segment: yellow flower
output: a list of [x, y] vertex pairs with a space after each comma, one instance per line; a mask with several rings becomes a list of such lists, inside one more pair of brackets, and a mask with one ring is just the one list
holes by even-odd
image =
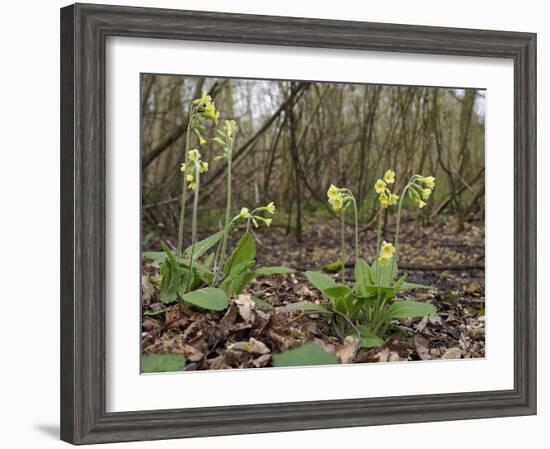
[[433, 189], [435, 186], [435, 178], [432, 176], [427, 176], [429, 177], [425, 177], [421, 178], [422, 182], [430, 189]]
[[210, 95], [205, 92], [201, 98], [193, 101], [193, 104], [195, 104], [197, 113], [201, 115], [204, 119], [210, 119], [217, 123], [219, 119], [219, 112], [217, 111]]
[[331, 184], [328, 190], [327, 189], [327, 194], [328, 198], [332, 198], [338, 196], [340, 196], [340, 192], [338, 188], [332, 184]]
[[251, 217], [250, 213], [248, 208], [244, 207], [243, 207], [240, 212], [239, 214], [241, 218], [247, 219]]
[[212, 101], [212, 100], [211, 96], [205, 91], [200, 99], [195, 99], [193, 102], [193, 104], [199, 105], [199, 107], [206, 107], [204, 106]]
[[399, 197], [398, 195], [391, 193], [388, 199], [388, 203], [389, 205], [393, 205], [397, 204]]
[[275, 203], [271, 202], [266, 206], [266, 211], [270, 214], [272, 215], [275, 214], [276, 209], [274, 204]]
[[380, 266], [388, 266], [390, 262], [391, 258], [387, 258], [382, 256], [381, 255], [378, 259]]
[[201, 146], [206, 144], [206, 140], [201, 136], [199, 138], [199, 145], [201, 145]]
[[382, 246], [380, 252], [380, 257], [391, 259], [393, 256], [395, 252], [395, 248], [392, 243], [384, 241], [383, 240]]
[[380, 194], [384, 192], [386, 187], [386, 183], [381, 179], [378, 179], [375, 184], [374, 186], [376, 193]]
[[186, 167], [185, 163], [181, 163], [180, 170], [181, 172], [185, 172], [186, 168]]
[[191, 161], [196, 161], [200, 160], [201, 156], [200, 152], [196, 149], [192, 149], [194, 150], [190, 150], [188, 154], [188, 159]]
[[204, 173], [208, 171], [209, 166], [208, 162], [202, 162], [201, 160], [199, 167], [199, 169], [200, 173]]
[[265, 224], [269, 227], [271, 225], [272, 221], [272, 219], [270, 218], [266, 219], [264, 219]]
[[422, 189], [422, 197], [424, 200], [428, 200], [432, 192], [432, 190], [428, 188], [424, 189]]
[[426, 203], [422, 200], [419, 198], [418, 197], [417, 204], [420, 210], [421, 209], [424, 207], [425, 207]]
[[337, 212], [341, 210], [343, 206], [343, 200], [342, 196], [339, 194], [336, 196], [330, 197], [328, 201], [329, 203], [332, 207], [335, 212]]
[[205, 117], [210, 119], [214, 121], [215, 124], [217, 124], [219, 120], [220, 115], [219, 111], [217, 111], [215, 107], [214, 102], [212, 102], [205, 108], [204, 115]]
[[194, 180], [194, 176], [192, 174], [188, 174], [186, 177], [186, 179], [188, 183], [192, 183]]
[[384, 181], [388, 184], [393, 184], [395, 180], [395, 172], [394, 172], [390, 169], [389, 171], [388, 169], [384, 175]]
[[383, 209], [388, 208], [389, 204], [390, 204], [389, 202], [390, 198], [387, 196], [385, 192], [382, 192], [379, 197], [380, 204]]
[[196, 184], [197, 183], [193, 182], [189, 184], [188, 187], [189, 190], [195, 190], [196, 186]]

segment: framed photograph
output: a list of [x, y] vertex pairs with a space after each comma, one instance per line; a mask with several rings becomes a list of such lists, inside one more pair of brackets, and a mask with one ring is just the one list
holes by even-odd
[[82, 444], [526, 415], [536, 414], [536, 34], [526, 33], [77, 4], [61, 9], [61, 437], [69, 443]]

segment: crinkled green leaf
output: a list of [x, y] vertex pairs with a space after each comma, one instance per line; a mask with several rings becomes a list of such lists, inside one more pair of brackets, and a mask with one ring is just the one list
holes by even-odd
[[405, 318], [420, 317], [430, 315], [436, 311], [436, 307], [431, 304], [421, 302], [406, 300], [395, 301], [395, 302], [386, 308], [384, 315], [385, 319], [398, 318]]
[[224, 272], [225, 276], [229, 275], [234, 268], [238, 266], [244, 262], [249, 262], [255, 259], [256, 252], [256, 248], [254, 239], [251, 234], [247, 232], [243, 236], [239, 241], [236, 246], [231, 255], [225, 264], [224, 268]]
[[273, 366], [278, 367], [301, 366], [323, 365], [338, 364], [338, 360], [335, 354], [326, 352], [318, 345], [314, 343], [308, 343], [300, 347], [272, 355], [272, 362]]
[[294, 269], [286, 267], [280, 266], [274, 266], [272, 267], [263, 267], [256, 270], [257, 275], [260, 276], [269, 276], [279, 274], [285, 274], [294, 273], [295, 271]]
[[170, 372], [177, 371], [182, 371], [186, 365], [186, 359], [183, 355], [175, 354], [147, 354], [142, 356], [141, 361], [141, 372], [144, 373]]
[[401, 285], [400, 290], [421, 289], [419, 288], [428, 289], [433, 288], [432, 286], [419, 284], [405, 282]]
[[318, 304], [312, 303], [306, 303], [302, 302], [298, 303], [290, 304], [284, 308], [289, 311], [314, 312], [316, 312], [328, 314], [333, 313], [322, 306]]
[[370, 348], [380, 346], [384, 344], [384, 340], [379, 337], [375, 335], [370, 335], [372, 336], [367, 336], [362, 339], [361, 343], [361, 347], [368, 348]]
[[148, 251], [150, 252], [144, 252], [143, 251], [142, 256], [151, 260], [158, 263], [161, 263], [165, 261], [167, 257], [166, 253], [162, 251], [158, 252]]
[[335, 300], [339, 299], [344, 298], [351, 292], [350, 288], [345, 285], [341, 284], [335, 284], [334, 286], [327, 288], [323, 289], [322, 292], [327, 296]]
[[322, 292], [328, 288], [334, 287], [337, 283], [331, 277], [325, 274], [319, 272], [311, 271], [306, 271], [305, 274], [310, 283], [315, 287]]
[[205, 309], [218, 311], [223, 310], [228, 306], [228, 299], [226, 294], [222, 289], [218, 288], [207, 287], [187, 293], [182, 295], [182, 299], [186, 302]]
[[[217, 243], [223, 237], [224, 231], [222, 230], [200, 241], [195, 243], [195, 246], [193, 252], [193, 260], [201, 256], [205, 253]], [[184, 255], [189, 258], [191, 253], [191, 246], [184, 251]]]
[[[391, 287], [396, 278], [398, 274], [398, 268], [394, 259], [392, 264], [391, 262], [386, 266], [384, 266], [379, 264], [377, 259], [373, 264], [370, 269], [370, 273], [371, 283], [378, 286], [379, 285], [383, 287]], [[391, 269], [393, 264], [393, 270]]]
[[228, 296], [235, 296], [241, 293], [248, 284], [255, 278], [256, 274], [255, 272], [243, 272], [236, 275], [232, 275], [224, 280], [220, 286], [224, 290]]
[[268, 302], [259, 298], [253, 297], [250, 298], [255, 302], [257, 307], [264, 310], [269, 310], [273, 309], [273, 305], [272, 305]]
[[370, 267], [366, 261], [362, 259], [357, 259], [355, 263], [355, 269], [354, 267], [355, 275], [355, 291], [361, 296], [367, 296], [367, 292], [364, 286], [370, 283]]

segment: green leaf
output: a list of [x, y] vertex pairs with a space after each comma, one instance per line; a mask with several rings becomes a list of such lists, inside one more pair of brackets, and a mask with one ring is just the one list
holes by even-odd
[[191, 304], [205, 309], [218, 311], [223, 310], [228, 306], [228, 300], [226, 294], [222, 289], [209, 287], [190, 292], [181, 296], [183, 300]]
[[235, 296], [241, 293], [246, 287], [256, 276], [256, 272], [250, 272], [246, 273], [243, 273], [237, 276], [232, 277], [222, 283], [221, 288], [230, 296]]
[[380, 346], [384, 344], [384, 340], [379, 337], [375, 335], [370, 335], [372, 336], [367, 336], [362, 339], [361, 343], [361, 347], [368, 348], [370, 348]]
[[160, 285], [161, 287], [161, 302], [167, 304], [175, 301], [177, 297], [178, 291], [185, 287], [187, 279], [185, 275], [189, 271], [178, 264], [173, 254], [162, 241], [161, 244], [165, 250], [166, 258], [160, 267], [161, 281]]
[[143, 252], [142, 255], [144, 257], [153, 260], [154, 262], [161, 263], [165, 261], [167, 257], [166, 253], [161, 251], [162, 252], [156, 252], [150, 251], [148, 252]]
[[242, 263], [252, 261], [255, 259], [256, 251], [255, 241], [254, 240], [250, 233], [246, 232], [243, 236], [239, 241], [231, 255], [227, 261], [224, 267], [224, 273], [226, 276], [232, 271], [233, 267], [237, 266]]
[[350, 288], [345, 285], [341, 284], [335, 284], [334, 286], [327, 288], [321, 291], [325, 294], [325, 295], [331, 298], [336, 300], [339, 299], [344, 298], [351, 292]]
[[[195, 246], [193, 252], [193, 259], [197, 258], [201, 256], [205, 253], [219, 241], [223, 237], [224, 231], [220, 230], [214, 234], [200, 241], [195, 243]], [[191, 251], [191, 246], [184, 251], [184, 256], [190, 257]]]
[[369, 276], [370, 272], [370, 268], [368, 264], [365, 260], [361, 259], [357, 259], [355, 265], [355, 289], [359, 294], [361, 296], [367, 296], [368, 294], [364, 286], [370, 283], [370, 279]]
[[315, 287], [322, 292], [326, 289], [333, 287], [337, 284], [331, 277], [319, 272], [307, 271], [305, 274], [310, 283]]
[[421, 288], [428, 289], [433, 288], [433, 287], [426, 285], [419, 284], [413, 283], [403, 282], [403, 283], [400, 288], [400, 290], [418, 289]]
[[430, 315], [436, 311], [436, 307], [431, 304], [407, 300], [403, 300], [401, 301], [397, 301], [387, 307], [383, 315], [384, 319], [399, 318], [405, 318], [420, 317]]
[[267, 310], [271, 310], [273, 309], [273, 305], [266, 301], [255, 297], [251, 297], [251, 298], [256, 304], [260, 309]]
[[338, 364], [338, 360], [335, 354], [329, 353], [323, 350], [319, 345], [312, 343], [307, 343], [301, 347], [293, 349], [277, 354], [273, 354], [272, 359], [272, 363], [274, 367], [305, 366]]
[[206, 269], [210, 270], [212, 266], [214, 261], [215, 255], [214, 253], [210, 253], [204, 262], [203, 265]]
[[397, 276], [398, 272], [398, 268], [395, 260], [391, 263], [385, 266], [379, 264], [377, 259], [373, 264], [370, 269], [370, 273], [371, 283], [378, 286], [379, 285], [383, 287], [391, 287], [392, 284]]
[[141, 373], [154, 373], [161, 372], [182, 371], [186, 365], [186, 359], [184, 356], [176, 354], [147, 354], [142, 356], [141, 361]]
[[294, 269], [286, 267], [279, 266], [276, 266], [272, 267], [266, 267], [260, 268], [256, 270], [256, 274], [259, 276], [269, 276], [279, 274], [285, 274], [294, 273], [295, 271]]
[[339, 259], [336, 262], [330, 263], [325, 264], [322, 269], [324, 273], [335, 273], [339, 272], [342, 268], [342, 263]]
[[143, 312], [144, 317], [145, 316], [154, 317], [159, 316], [165, 313], [170, 308], [164, 308], [164, 309], [157, 311], [147, 311]]
[[316, 312], [329, 314], [333, 313], [322, 306], [318, 304], [312, 303], [307, 303], [301, 302], [303, 303], [298, 303], [290, 304], [284, 308], [288, 311], [295, 311], [312, 312]]

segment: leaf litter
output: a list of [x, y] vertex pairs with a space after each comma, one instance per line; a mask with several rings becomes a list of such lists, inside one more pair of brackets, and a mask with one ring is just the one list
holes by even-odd
[[[424, 234], [422, 238], [412, 235], [414, 227], [403, 224], [404, 231], [400, 255], [401, 264], [407, 266], [408, 282], [434, 285], [434, 289], [409, 291], [401, 297], [433, 304], [438, 311], [430, 316], [395, 321], [383, 345], [365, 349], [354, 335], [342, 339], [335, 336], [328, 316], [313, 307], [326, 305], [326, 299], [310, 285], [302, 272], [309, 269], [318, 269], [339, 259], [339, 240], [332, 226], [322, 222], [305, 228], [304, 244], [277, 228], [261, 235], [259, 240], [263, 248], [258, 257], [258, 266], [283, 265], [298, 268], [298, 272], [255, 279], [245, 291], [236, 298], [232, 298], [227, 309], [219, 312], [207, 311], [179, 302], [168, 307], [161, 303], [159, 290], [152, 280], [158, 273], [158, 262], [143, 262], [142, 273], [142, 349], [144, 354], [176, 354], [184, 356], [187, 361], [184, 370], [200, 370], [274, 367], [273, 356], [281, 352], [300, 347], [309, 343], [318, 345], [323, 351], [336, 357], [339, 363], [371, 363], [438, 359], [447, 360], [485, 357], [485, 288], [483, 223], [467, 223], [465, 231], [458, 236], [453, 231], [453, 224], [450, 220], [421, 228]], [[366, 248], [375, 237], [373, 232], [363, 232], [361, 247]], [[312, 304], [311, 311], [291, 310], [297, 304]], [[349, 268], [346, 274], [349, 281], [353, 274]]]

